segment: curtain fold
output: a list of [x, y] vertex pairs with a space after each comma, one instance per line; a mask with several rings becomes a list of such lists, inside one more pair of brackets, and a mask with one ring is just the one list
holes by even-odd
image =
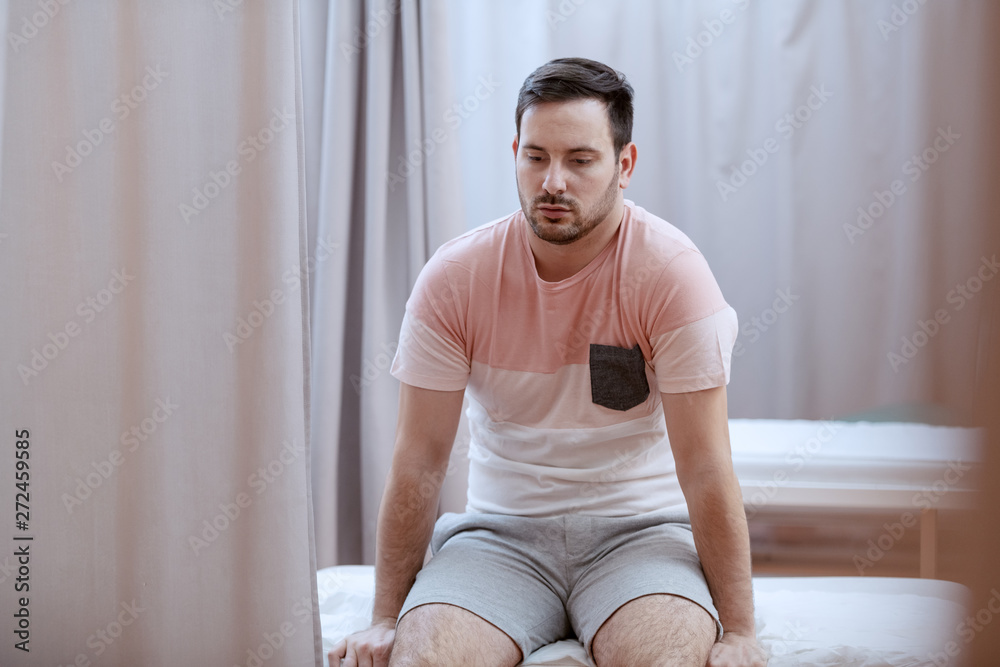
[[[317, 665], [320, 654], [310, 493], [308, 283], [300, 280], [309, 242], [306, 223], [297, 3], [207, 3], [196, 0], [70, 3], [25, 1], [6, 2], [0, 201], [0, 354], [4, 371], [0, 417], [5, 435], [0, 473], [3, 502], [0, 611], [6, 619], [24, 618], [22, 646], [9, 631], [0, 645], [1, 664], [203, 665], [250, 664]], [[15, 491], [23, 491], [24, 520], [15, 515]], [[23, 589], [13, 574], [26, 567]], [[30, 551], [16, 563], [15, 547]]]
[[314, 41], [319, 30], [326, 31], [325, 90], [321, 109], [311, 109], [322, 120], [306, 131], [321, 148], [317, 193], [317, 238], [330, 238], [335, 260], [316, 265], [313, 335], [314, 368], [312, 417], [318, 565], [372, 560], [375, 526], [381, 490], [391, 460], [399, 384], [389, 375], [406, 298], [422, 266], [439, 244], [464, 230], [461, 194], [453, 187], [458, 178], [455, 142], [441, 119], [441, 96], [447, 97], [449, 53], [441, 48], [440, 35], [446, 34], [440, 5], [409, 1], [357, 1], [333, 3], [326, 26], [313, 26]]

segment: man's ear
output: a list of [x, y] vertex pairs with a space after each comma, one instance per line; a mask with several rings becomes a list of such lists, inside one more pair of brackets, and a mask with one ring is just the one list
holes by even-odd
[[619, 179], [619, 187], [623, 190], [627, 188], [634, 170], [637, 157], [637, 148], [634, 142], [629, 142], [622, 150], [619, 157], [620, 172]]
[[519, 138], [517, 133], [515, 133], [514, 138], [512, 144], [512, 148], [515, 159], [516, 159], [518, 144], [518, 140]]

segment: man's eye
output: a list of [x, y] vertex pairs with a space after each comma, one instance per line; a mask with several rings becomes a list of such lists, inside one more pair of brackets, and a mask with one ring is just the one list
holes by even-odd
[[542, 157], [538, 156], [534, 156], [528, 155], [527, 158], [531, 161], [535, 162], [536, 161], [540, 161]]
[[589, 164], [593, 161], [589, 159], [576, 159], [575, 161], [576, 163], [584, 165]]

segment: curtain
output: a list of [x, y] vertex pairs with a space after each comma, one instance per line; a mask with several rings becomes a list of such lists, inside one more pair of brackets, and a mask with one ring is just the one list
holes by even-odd
[[[375, 517], [392, 446], [397, 385], [388, 372], [406, 296], [423, 261], [447, 238], [518, 209], [510, 145], [517, 92], [527, 74], [553, 57], [581, 56], [603, 61], [627, 74], [635, 89], [637, 169], [625, 196], [677, 226], [700, 247], [741, 322], [729, 388], [730, 417], [831, 419], [867, 414], [900, 415], [957, 424], [970, 422], [988, 327], [980, 298], [1000, 269], [983, 234], [993, 169], [984, 133], [994, 120], [983, 101], [998, 71], [988, 56], [990, 1], [810, 0], [630, 0], [623, 2], [568, 0], [411, 0], [400, 3], [337, 2], [327, 25], [323, 159], [319, 180], [319, 225], [334, 225], [342, 256], [317, 272], [313, 420], [318, 548], [320, 564], [372, 561]], [[468, 436], [462, 427], [445, 488], [441, 510], [464, 508], [464, 459]]]
[[[314, 473], [317, 556], [319, 566], [372, 559], [378, 501], [391, 458], [399, 385], [388, 372], [396, 347], [405, 301], [420, 269], [438, 245], [464, 231], [462, 199], [455, 186], [459, 176], [456, 143], [448, 127], [441, 124], [442, 104], [450, 99], [444, 6], [439, 3], [346, 0], [330, 4], [326, 23], [305, 24], [306, 42], [326, 45], [323, 72], [324, 95], [315, 95], [307, 112], [317, 121], [306, 128], [307, 143], [320, 149], [310, 206], [315, 206], [317, 243], [328, 243], [331, 261], [316, 262], [313, 337], [312, 433], [315, 447]], [[313, 17], [323, 14], [314, 4]], [[316, 78], [314, 67], [304, 74]]]
[[307, 255], [297, 2], [267, 2], [13, 0], [2, 4], [4, 29], [0, 211], [0, 346], [2, 381], [0, 612], [5, 619], [0, 661], [3, 665], [317, 665], [320, 653], [310, 495], [308, 282], [301, 279]]

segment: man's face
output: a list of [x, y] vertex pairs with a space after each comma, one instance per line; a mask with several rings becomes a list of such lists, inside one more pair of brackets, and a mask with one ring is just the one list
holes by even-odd
[[521, 118], [520, 137], [514, 142], [517, 188], [522, 209], [537, 238], [556, 244], [568, 244], [583, 238], [608, 218], [620, 197], [621, 171], [618, 157], [614, 152], [609, 120], [604, 103], [595, 99], [583, 99], [567, 102], [540, 103], [527, 109]]

